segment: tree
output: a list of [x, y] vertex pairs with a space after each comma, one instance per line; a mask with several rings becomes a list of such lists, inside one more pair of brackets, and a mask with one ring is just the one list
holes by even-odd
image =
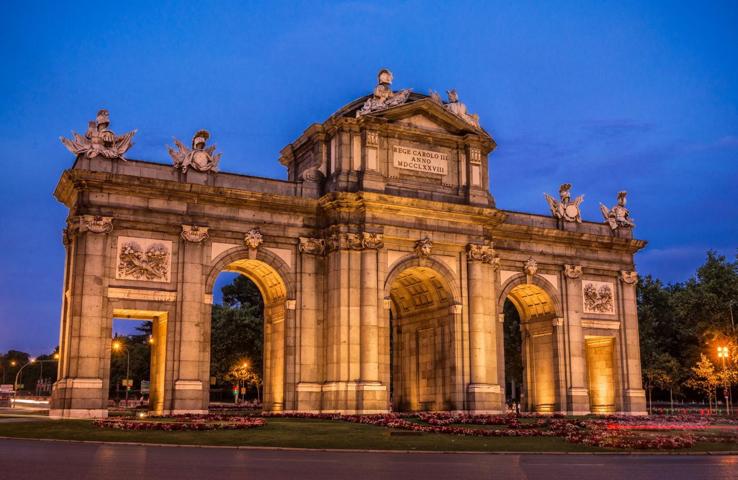
[[690, 387], [703, 392], [707, 396], [708, 400], [709, 409], [712, 410], [712, 402], [716, 389], [719, 384], [719, 378], [713, 364], [708, 357], [701, 353], [700, 360], [696, 366], [692, 367], [692, 376], [687, 382]]
[[503, 326], [504, 332], [505, 377], [507, 383], [511, 384], [511, 396], [513, 401], [517, 401], [519, 389], [522, 385], [523, 381], [522, 348], [522, 342], [520, 318], [518, 312], [510, 301], [506, 300], [504, 304], [504, 322]]
[[257, 286], [244, 276], [238, 276], [232, 283], [222, 288], [223, 298], [223, 305], [214, 305], [212, 312], [211, 341], [211, 375], [224, 380], [232, 366], [237, 364], [242, 358], [248, 358], [253, 371], [260, 373], [263, 367], [263, 301]]
[[[246, 360], [242, 360], [233, 365], [229, 370], [225, 376], [225, 379], [233, 383], [237, 384], [239, 388], [239, 393], [242, 386], [250, 385], [254, 385], [257, 391], [257, 401], [260, 401], [260, 387], [262, 383], [261, 377], [252, 367], [251, 363]], [[238, 394], [236, 398], [236, 404], [239, 400]]]

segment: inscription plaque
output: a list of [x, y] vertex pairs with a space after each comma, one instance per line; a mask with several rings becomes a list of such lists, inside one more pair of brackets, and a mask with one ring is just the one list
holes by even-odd
[[429, 151], [410, 147], [396, 146], [393, 146], [393, 165], [398, 168], [420, 172], [441, 175], [446, 175], [448, 171], [448, 155], [444, 153]]

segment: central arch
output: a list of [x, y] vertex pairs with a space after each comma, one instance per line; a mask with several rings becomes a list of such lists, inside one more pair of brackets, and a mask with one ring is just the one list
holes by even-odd
[[[256, 251], [244, 248], [237, 248], [220, 255], [215, 261], [207, 276], [205, 293], [211, 297], [217, 276], [223, 272], [234, 272], [245, 276], [255, 284], [261, 294], [264, 304], [263, 375], [264, 388], [263, 397], [263, 409], [267, 411], [281, 411], [285, 409], [285, 336], [288, 313], [289, 299], [294, 297], [289, 275], [289, 269], [283, 260], [267, 251], [262, 250]], [[207, 324], [211, 325], [212, 315], [212, 304], [206, 313]], [[207, 328], [208, 358], [210, 350], [211, 328]]]
[[554, 288], [545, 279], [523, 275], [516, 275], [507, 282], [501, 292], [498, 303], [499, 312], [504, 311], [504, 304], [507, 299], [513, 305], [519, 316], [522, 340], [521, 351], [523, 370], [523, 391], [521, 395], [521, 405], [525, 410], [540, 413], [551, 413], [561, 409], [562, 395], [558, 388], [560, 373], [556, 362], [559, 355], [554, 325], [561, 316], [561, 311]]
[[455, 327], [454, 307], [458, 302], [457, 289], [453, 283], [453, 276], [444, 265], [429, 259], [412, 258], [400, 263], [393, 268], [387, 280], [385, 291], [390, 303], [390, 361], [391, 365], [390, 394], [393, 411], [441, 410], [455, 410], [457, 401], [454, 389]]

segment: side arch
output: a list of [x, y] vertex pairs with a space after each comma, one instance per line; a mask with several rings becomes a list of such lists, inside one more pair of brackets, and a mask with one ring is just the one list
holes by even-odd
[[389, 298], [392, 285], [399, 275], [406, 270], [417, 267], [428, 268], [433, 270], [442, 275], [449, 289], [455, 304], [462, 304], [461, 290], [456, 279], [456, 274], [446, 265], [442, 262], [432, 257], [420, 258], [414, 255], [407, 255], [394, 263], [391, 267], [385, 281], [384, 288], [385, 298]]
[[516, 274], [505, 282], [501, 287], [497, 302], [498, 312], [502, 312], [504, 307], [505, 300], [511, 296], [511, 292], [517, 287], [526, 285], [533, 285], [543, 290], [551, 301], [553, 312], [556, 318], [563, 318], [563, 310], [561, 304], [560, 294], [556, 288], [546, 279], [536, 275], [531, 278], [531, 283], [529, 284], [525, 274]]

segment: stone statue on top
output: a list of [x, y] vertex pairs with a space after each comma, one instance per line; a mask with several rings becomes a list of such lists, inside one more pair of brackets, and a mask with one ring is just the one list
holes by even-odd
[[102, 109], [97, 112], [96, 120], [89, 122], [86, 134], [83, 136], [73, 131], [71, 140], [60, 136], [60, 140], [68, 150], [76, 155], [82, 155], [92, 158], [99, 156], [110, 159], [119, 159], [125, 161], [124, 155], [133, 145], [132, 139], [136, 132], [136, 129], [121, 136], [116, 135], [109, 127], [110, 123], [109, 111]]
[[391, 86], [393, 79], [392, 72], [385, 68], [379, 71], [378, 76], [378, 83], [374, 90], [373, 95], [367, 99], [362, 107], [356, 114], [357, 117], [367, 114], [383, 110], [395, 106], [403, 104], [407, 101], [411, 91], [410, 89], [405, 89], [397, 92], [393, 92]]

